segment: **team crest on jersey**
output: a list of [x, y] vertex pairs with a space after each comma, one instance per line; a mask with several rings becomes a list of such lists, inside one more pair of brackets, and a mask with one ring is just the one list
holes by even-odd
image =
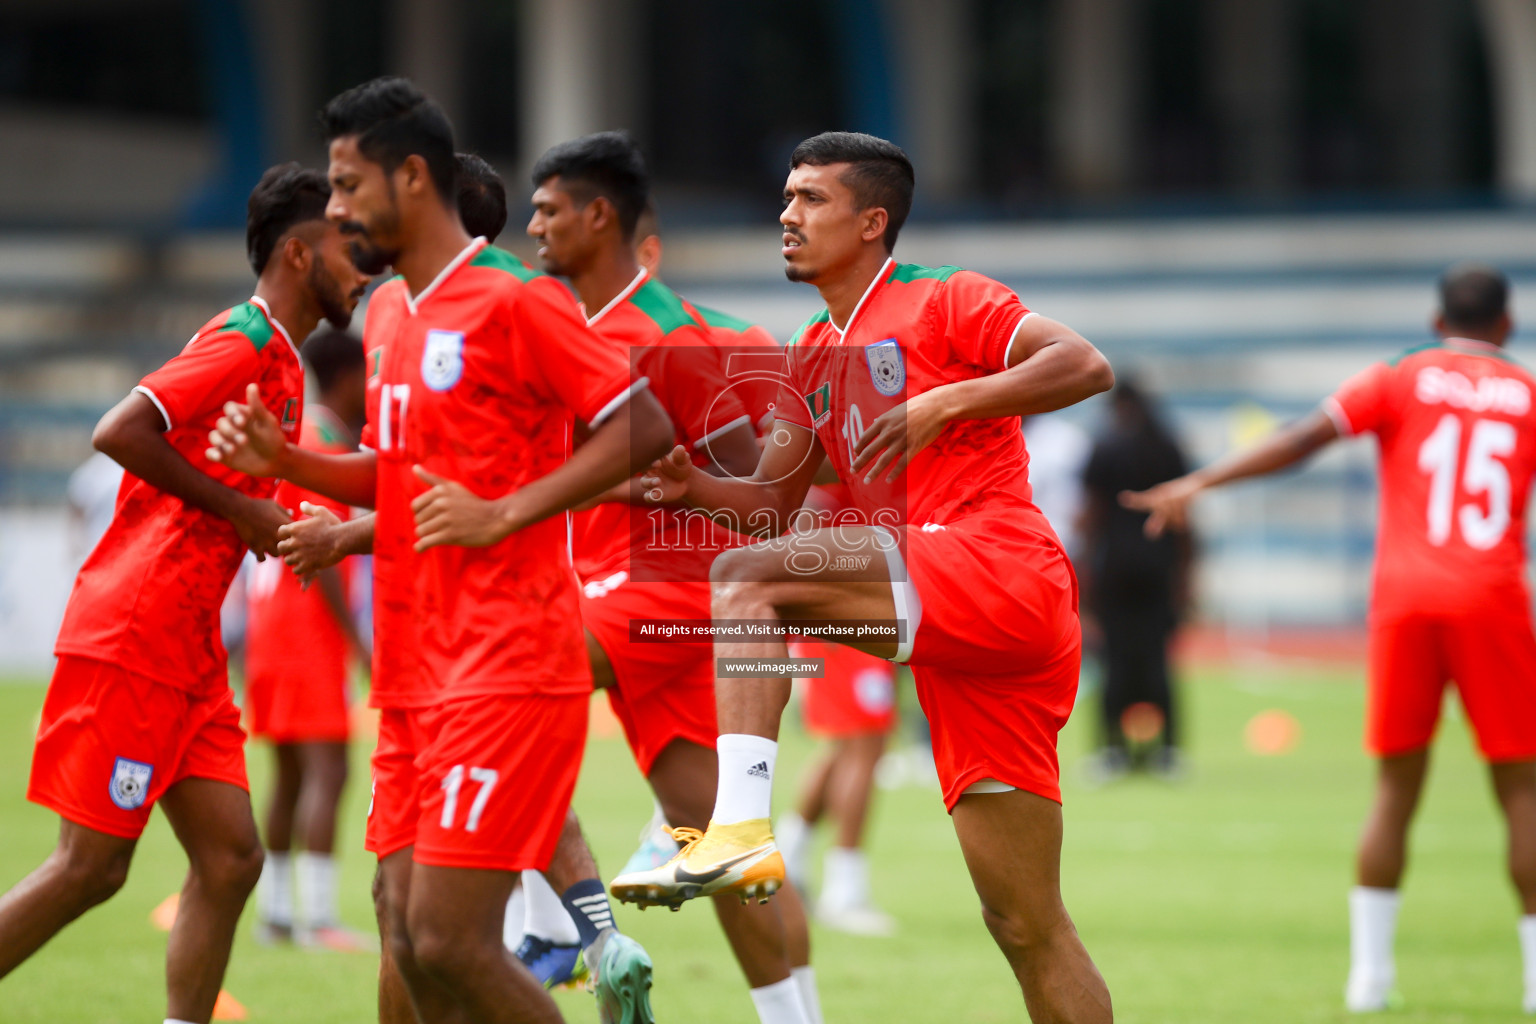
[[442, 392], [450, 389], [458, 383], [462, 376], [464, 366], [463, 362], [464, 334], [460, 332], [434, 329], [428, 332], [420, 370], [421, 377], [425, 386], [434, 391]]
[[831, 413], [830, 404], [831, 382], [825, 382], [816, 390], [803, 396], [815, 427], [819, 427], [827, 421]]
[[879, 393], [886, 396], [894, 396], [901, 392], [905, 383], [905, 369], [897, 338], [890, 338], [865, 347], [865, 353], [874, 386]]
[[114, 804], [123, 810], [134, 810], [143, 805], [147, 798], [150, 781], [153, 773], [153, 766], [118, 756], [115, 763], [114, 770], [109, 785], [109, 795]]
[[297, 425], [298, 403], [297, 398], [289, 398], [284, 404], [280, 421], [281, 429], [285, 432], [292, 432]]

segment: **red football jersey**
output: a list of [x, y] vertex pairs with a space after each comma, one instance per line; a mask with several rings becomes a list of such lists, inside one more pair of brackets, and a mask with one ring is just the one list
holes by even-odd
[[1530, 603], [1524, 577], [1526, 504], [1536, 466], [1536, 379], [1495, 346], [1476, 341], [1453, 339], [1412, 349], [1393, 361], [1375, 364], [1348, 380], [1323, 406], [1344, 435], [1373, 432], [1379, 440], [1381, 493], [1372, 614], [1380, 618], [1415, 611], [1526, 613]]
[[783, 351], [778, 342], [764, 327], [719, 311], [684, 301], [693, 316], [706, 324], [712, 341], [725, 353], [725, 376], [731, 387], [739, 396], [759, 433], [765, 429], [772, 418], [779, 391], [782, 362], [774, 358], [762, 359], [755, 350], [762, 349], [775, 356]]
[[[263, 675], [270, 679], [292, 680], [294, 685], [303, 685], [307, 665], [344, 663], [348, 654], [346, 637], [318, 585], [304, 589], [298, 577], [280, 559], [270, 558], [256, 564], [249, 573], [247, 590], [246, 671], [248, 676]], [[352, 451], [345, 426], [324, 406], [307, 407], [299, 443], [301, 447], [326, 454], [344, 454]], [[350, 507], [285, 481], [280, 484], [274, 498], [297, 519], [306, 515], [299, 509], [302, 502], [323, 505], [345, 521], [351, 516]], [[344, 584], [350, 563], [345, 562], [339, 568]]]
[[[427, 679], [420, 660], [417, 616], [415, 612], [415, 586], [419, 556], [414, 549], [414, 532], [410, 501], [419, 489], [409, 461], [378, 458], [375, 509], [391, 508], [393, 520], [406, 525], [387, 534], [379, 527], [385, 516], [376, 517], [373, 556], [373, 644], [370, 676], [369, 705], [378, 708], [417, 708], [431, 705], [436, 699], [436, 686]], [[386, 318], [375, 315], [372, 301], [364, 329], [365, 356], [369, 374], [365, 391], [365, 424], [360, 439], [362, 447], [378, 452], [380, 445], [380, 404], [382, 363], [386, 350]], [[394, 439], [386, 432], [383, 439], [392, 444]]]
[[825, 308], [802, 327], [785, 351], [788, 382], [775, 414], [781, 420], [813, 429], [864, 520], [882, 525], [943, 523], [983, 508], [1016, 507], [1037, 515], [1028, 481], [1028, 459], [1018, 417], [953, 422], [888, 485], [889, 468], [871, 483], [863, 481], [871, 466], [852, 472], [853, 444], [877, 417], [922, 392], [951, 382], [982, 377], [1003, 370], [1010, 341], [1029, 312], [1012, 290], [979, 274], [950, 267], [932, 269], [888, 260], [856, 307], [844, 331], [832, 324]]
[[[370, 306], [367, 329], [383, 347], [376, 427], [372, 430], [380, 466], [375, 551], [397, 553], [413, 547], [417, 535], [409, 502], [427, 488], [410, 471], [418, 464], [487, 498], [499, 498], [555, 470], [568, 456], [573, 416], [596, 426], [644, 384], [632, 381], [628, 360], [588, 329], [570, 295], [561, 284], [478, 238], [413, 300], [401, 278], [379, 287]], [[412, 571], [378, 580], [411, 604], [425, 686], [451, 695], [586, 692], [591, 684], [574, 576], [567, 554], [566, 521], [557, 515], [483, 549], [447, 545], [408, 558]]]
[[[220, 636], [220, 608], [246, 550], [232, 524], [125, 473], [111, 525], [79, 571], [54, 651], [110, 662], [173, 687], [205, 694], [227, 685], [226, 656]], [[247, 386], [255, 382], [289, 440], [299, 435], [304, 372], [294, 343], [260, 298], [221, 313], [199, 330], [180, 353], [135, 387], [155, 404], [167, 423], [166, 440], [195, 468], [222, 483], [254, 498], [272, 498], [277, 481], [248, 476], [206, 459], [207, 440], [227, 400], [244, 401]]]
[[[709, 463], [706, 441], [752, 421], [735, 390], [726, 383], [721, 355], [703, 326], [674, 292], [642, 270], [628, 287], [588, 320], [593, 330], [634, 367], [633, 375], [644, 378], [673, 421], [677, 443], [686, 446], [699, 466]], [[715, 526], [703, 515], [611, 502], [572, 516], [572, 554], [581, 581], [606, 578], [619, 571], [628, 571], [632, 578], [653, 582], [707, 582], [709, 563], [734, 535]]]

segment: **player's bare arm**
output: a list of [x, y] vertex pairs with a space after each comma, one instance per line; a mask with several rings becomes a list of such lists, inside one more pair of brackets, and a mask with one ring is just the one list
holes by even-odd
[[1320, 409], [1283, 428], [1253, 448], [1224, 457], [1211, 465], [1143, 492], [1127, 492], [1119, 495], [1122, 506], [1150, 513], [1145, 528], [1149, 537], [1158, 537], [1166, 530], [1186, 531], [1189, 504], [1202, 491], [1240, 479], [1269, 474], [1302, 461], [1340, 437], [1338, 428], [1332, 418]]
[[[755, 433], [748, 425], [743, 424], [708, 441], [703, 447], [711, 461], [699, 468], [710, 475], [718, 477], [748, 477], [755, 473], [760, 460], [762, 449]], [[638, 476], [614, 486], [596, 497], [576, 506], [572, 511], [584, 511], [607, 502], [620, 502], [637, 505], [653, 506], [662, 505], [648, 496], [652, 488], [645, 485]]]
[[888, 482], [900, 475], [912, 458], [933, 442], [951, 421], [1046, 413], [1070, 406], [1113, 387], [1114, 376], [1108, 360], [1087, 340], [1065, 325], [1034, 313], [1019, 323], [1007, 352], [1007, 369], [988, 376], [946, 384], [921, 393], [874, 419], [858, 440], [852, 469], [860, 470], [873, 461], [865, 477], [868, 483], [889, 470]]
[[371, 512], [345, 521], [341, 520], [326, 506], [303, 502], [299, 508], [307, 516], [280, 527], [277, 553], [307, 586], [319, 572], [337, 564], [349, 555], [372, 554], [376, 514]]
[[516, 531], [574, 507], [593, 496], [625, 481], [662, 455], [674, 436], [670, 418], [649, 390], [641, 389], [629, 399], [626, 414], [609, 417], [560, 467], [512, 493], [493, 499], [482, 498], [461, 484], [416, 467], [416, 475], [430, 486], [411, 503], [416, 522], [418, 552], [443, 544], [477, 547], [498, 543]]
[[792, 514], [800, 508], [826, 456], [812, 430], [775, 420], [768, 433], [757, 468], [750, 476], [719, 477], [696, 471], [684, 447], [678, 446], [640, 478], [649, 504], [657, 505], [680, 502], [708, 513], [740, 532], [758, 537], [780, 533]]
[[305, 449], [285, 439], [276, 419], [263, 403], [257, 385], [250, 384], [246, 403], [226, 402], [225, 413], [209, 436], [208, 458], [254, 476], [277, 477], [352, 506], [371, 508], [375, 504], [377, 475], [376, 454], [370, 450], [341, 454], [327, 454]]
[[120, 464], [128, 472], [159, 489], [231, 522], [243, 543], [261, 559], [276, 554], [277, 530], [290, 519], [286, 512], [273, 501], [254, 499], [221, 483], [194, 467], [164, 438], [165, 420], [153, 402], [141, 392], [133, 392], [102, 417], [92, 435], [93, 446]]

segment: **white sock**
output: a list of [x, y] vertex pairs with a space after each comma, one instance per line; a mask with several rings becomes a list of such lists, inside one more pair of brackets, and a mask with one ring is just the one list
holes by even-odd
[[791, 967], [791, 975], [799, 990], [802, 1004], [808, 1024], [823, 1024], [823, 1017], [815, 977], [814, 968], [810, 965]]
[[1349, 897], [1351, 937], [1351, 978], [1367, 979], [1388, 986], [1395, 977], [1393, 954], [1395, 926], [1400, 900], [1399, 890], [1357, 886], [1351, 889]]
[[1525, 994], [1525, 1012], [1536, 1012], [1536, 914], [1521, 916], [1517, 926], [1522, 953]]
[[503, 936], [504, 945], [510, 950], [514, 951], [520, 946], [523, 935], [526, 910], [525, 886], [519, 884], [509, 898], [504, 915]]
[[833, 846], [828, 849], [825, 856], [821, 895], [821, 901], [831, 906], [844, 907], [864, 906], [868, 901], [868, 868], [866, 859], [861, 850]]
[[580, 935], [560, 897], [553, 889], [542, 873], [535, 870], [524, 870], [521, 875], [525, 892], [525, 915], [523, 929], [525, 934], [546, 939], [558, 944], [574, 945], [579, 943]]
[[293, 870], [290, 854], [268, 851], [266, 855], [258, 885], [258, 906], [261, 919], [267, 923], [290, 928], [294, 922], [293, 883]]
[[792, 881], [802, 889], [806, 889], [812, 837], [812, 826], [794, 810], [780, 816], [773, 828], [774, 837], [786, 866], [786, 872]]
[[294, 857], [299, 913], [296, 923], [308, 928], [335, 927], [339, 920], [336, 889], [336, 863], [331, 855], [302, 852]]
[[778, 744], [768, 738], [747, 734], [721, 734], [716, 742], [719, 765], [717, 796], [711, 820], [719, 824], [730, 824], [769, 817], [771, 807], [772, 779]]
[[177, 1019], [166, 1018], [163, 1024], [194, 1024], [194, 1022], [190, 1022]]
[[811, 1024], [803, 1003], [800, 989], [795, 978], [791, 976], [779, 982], [749, 990], [761, 1024]]

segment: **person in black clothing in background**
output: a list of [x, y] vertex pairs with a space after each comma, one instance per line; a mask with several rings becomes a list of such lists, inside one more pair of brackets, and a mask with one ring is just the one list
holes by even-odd
[[[1191, 533], [1169, 531], [1156, 540], [1147, 538], [1143, 528], [1146, 514], [1121, 507], [1117, 497], [1124, 490], [1139, 491], [1185, 474], [1188, 462], [1144, 392], [1134, 383], [1125, 382], [1113, 389], [1111, 421], [1094, 443], [1084, 474], [1085, 496], [1079, 566], [1083, 609], [1096, 620], [1101, 639], [1103, 748], [1091, 767], [1097, 781], [1107, 781], [1142, 765], [1163, 775], [1176, 775], [1182, 767], [1178, 747], [1178, 722], [1168, 660], [1168, 643], [1187, 606], [1194, 545]], [[1150, 741], [1157, 738], [1144, 760], [1130, 744]]]

